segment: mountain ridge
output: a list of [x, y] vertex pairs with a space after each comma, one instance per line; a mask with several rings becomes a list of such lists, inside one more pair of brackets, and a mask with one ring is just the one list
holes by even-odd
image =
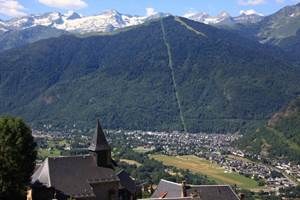
[[[286, 61], [264, 45], [251, 41], [231, 32], [182, 18], [167, 17], [115, 34], [98, 36], [80, 37], [69, 35], [44, 40], [16, 49], [8, 50], [0, 54], [0, 95], [5, 98], [0, 99], [0, 114], [20, 115], [38, 127], [50, 123], [54, 126], [69, 125], [77, 124], [81, 126], [86, 125], [99, 116], [111, 128], [155, 130], [184, 130], [181, 122], [180, 109], [188, 132], [204, 131], [209, 132], [233, 132], [264, 121], [274, 112], [300, 92], [299, 84], [299, 69]], [[169, 67], [170, 59], [163, 37], [161, 23], [163, 23], [172, 58], [173, 77]]]
[[249, 24], [256, 23], [260, 21], [264, 18], [264, 16], [260, 14], [253, 11], [241, 11], [240, 15], [235, 17], [230, 16], [230, 14], [224, 11], [219, 14], [220, 15], [215, 16], [211, 16], [208, 14], [204, 12], [186, 14], [184, 17], [199, 22], [211, 25], [222, 26], [226, 25], [227, 26], [233, 26], [236, 24]]
[[300, 22], [299, 24], [300, 14], [300, 3], [292, 6], [287, 6], [272, 14], [264, 17], [262, 20], [256, 23], [250, 24], [239, 25], [232, 28], [232, 31], [236, 32], [240, 32], [240, 34], [258, 41], [261, 43], [274, 45], [279, 46], [281, 41], [287, 39], [287, 38], [296, 36], [296, 35], [300, 28]]
[[[64, 14], [57, 12], [53, 12], [36, 15], [31, 15], [19, 18], [15, 18], [5, 21], [0, 21], [0, 51], [17, 47], [43, 39], [59, 36], [65, 34], [75, 34], [90, 35], [96, 33], [107, 33], [142, 24], [152, 20], [171, 15], [167, 13], [159, 13], [155, 12], [148, 16], [143, 16], [123, 14], [115, 10], [108, 10], [99, 14], [90, 16], [83, 16], [74, 12], [68, 12]], [[286, 45], [280, 45], [282, 40], [289, 40], [289, 46], [295, 46], [288, 37], [294, 37], [300, 26], [299, 22], [300, 18], [300, 13], [299, 4], [292, 6], [288, 6], [269, 16], [264, 16], [252, 10], [241, 11], [239, 16], [233, 17], [226, 12], [222, 12], [216, 16], [210, 16], [209, 14], [200, 12], [189, 13], [183, 16], [188, 19], [225, 29], [229, 29], [246, 37], [260, 42], [278, 46], [285, 48]], [[48, 34], [44, 34], [46, 29], [50, 30]], [[31, 37], [29, 33], [33, 33]], [[283, 26], [278, 26], [283, 23]], [[295, 49], [296, 47], [291, 47]]]
[[151, 19], [169, 15], [162, 13], [155, 13], [150, 16], [142, 16], [123, 14], [120, 13], [116, 10], [112, 9], [110, 10], [106, 10], [99, 14], [88, 16], [83, 16], [75, 12], [70, 11], [64, 14], [57, 12], [50, 12], [38, 15], [31, 15], [18, 18], [14, 18], [6, 21], [1, 21], [0, 27], [8, 31], [21, 30], [38, 26], [42, 26], [54, 28], [61, 30], [67, 31], [73, 33], [80, 33], [82, 34], [92, 32], [110, 32], [122, 28], [136, 25], [141, 24]]

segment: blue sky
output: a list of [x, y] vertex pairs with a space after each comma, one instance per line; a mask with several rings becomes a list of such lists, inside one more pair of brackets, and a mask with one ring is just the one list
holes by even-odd
[[146, 13], [146, 8], [152, 8], [156, 11], [170, 13], [176, 15], [183, 15], [190, 11], [194, 12], [201, 11], [212, 15], [216, 15], [222, 11], [227, 11], [233, 16], [238, 15], [241, 10], [246, 10], [253, 9], [258, 12], [267, 15], [272, 13], [287, 5], [293, 5], [300, 1], [294, 0], [0, 0], [0, 19], [8, 19], [12, 17], [21, 16], [25, 14], [32, 14], [56, 11], [65, 12], [69, 10], [74, 10], [84, 15], [91, 15], [99, 13], [104, 10], [111, 9], [115, 9], [122, 13], [130, 14], [145, 15]]

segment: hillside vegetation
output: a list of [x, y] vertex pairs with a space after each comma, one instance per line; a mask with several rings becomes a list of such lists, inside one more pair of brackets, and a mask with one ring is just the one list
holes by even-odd
[[69, 128], [75, 124], [79, 127], [92, 125], [94, 119], [99, 117], [106, 128], [140, 129], [147, 130], [183, 130], [191, 132], [204, 131], [209, 132], [231, 132], [250, 127], [265, 122], [268, 118], [300, 93], [300, 69], [288, 62], [279, 54], [268, 47], [226, 31], [182, 18], [168, 17], [114, 34], [81, 38], [73, 36], [65, 36], [40, 41], [18, 49], [9, 50], [0, 54], [0, 114], [20, 115], [35, 126], [39, 126], [45, 123], [63, 127], [68, 124]]
[[281, 111], [273, 115], [266, 125], [247, 135], [242, 139], [241, 144], [244, 147], [261, 155], [266, 158], [269, 157], [279, 157], [286, 158], [290, 160], [294, 160], [300, 162], [300, 96], [293, 101], [286, 107]]
[[262, 20], [256, 23], [250, 24], [238, 24], [232, 27], [223, 27], [231, 30], [231, 31], [239, 34], [255, 41], [260, 41], [260, 42], [268, 45], [273, 46], [274, 49], [279, 48], [284, 51], [286, 55], [286, 59], [299, 64], [300, 60], [299, 55], [300, 15], [300, 3], [291, 6], [287, 6], [272, 14], [263, 18]]
[[67, 32], [53, 28], [40, 26], [35, 26], [35, 27], [22, 30], [14, 31], [9, 31], [2, 33], [0, 31], [0, 52], [11, 48], [18, 48], [18, 47], [26, 45], [26, 44], [35, 42], [40, 40], [49, 38], [53, 37], [57, 37], [67, 33]]

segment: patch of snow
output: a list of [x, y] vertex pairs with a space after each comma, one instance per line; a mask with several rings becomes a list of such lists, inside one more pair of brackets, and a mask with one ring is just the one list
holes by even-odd
[[183, 16], [189, 19], [207, 24], [215, 25], [213, 24], [231, 25], [237, 23], [253, 23], [257, 22], [262, 19], [262, 14], [255, 12], [257, 11], [252, 10], [249, 10], [245, 11], [241, 11], [241, 15], [236, 17], [231, 17], [230, 14], [224, 11], [219, 14], [220, 15], [215, 16], [211, 16], [206, 13], [200, 12], [198, 13], [192, 12], [187, 13]]
[[67, 31], [74, 32], [86, 33], [91, 32], [105, 32], [114, 30], [120, 28], [136, 25], [143, 23], [145, 18], [143, 17], [133, 16], [127, 15], [123, 15], [119, 13], [115, 10], [110, 10], [102, 13], [98, 15], [92, 16], [83, 17], [75, 19], [69, 20], [65, 20], [64, 23], [60, 24], [55, 24], [54, 27], [58, 29], [62, 29]]
[[263, 14], [259, 13], [256, 11], [252, 9], [248, 10], [242, 10], [240, 11], [240, 15], [254, 15], [265, 16]]

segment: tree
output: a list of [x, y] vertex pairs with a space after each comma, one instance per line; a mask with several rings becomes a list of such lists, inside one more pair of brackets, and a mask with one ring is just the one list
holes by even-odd
[[36, 145], [33, 138], [31, 133], [31, 129], [24, 123], [22, 119], [18, 118], [8, 117], [0, 118], [0, 198], [5, 200], [12, 199], [16, 200], [25, 198], [26, 186], [28, 185], [35, 166], [35, 161], [37, 153], [36, 150]]

